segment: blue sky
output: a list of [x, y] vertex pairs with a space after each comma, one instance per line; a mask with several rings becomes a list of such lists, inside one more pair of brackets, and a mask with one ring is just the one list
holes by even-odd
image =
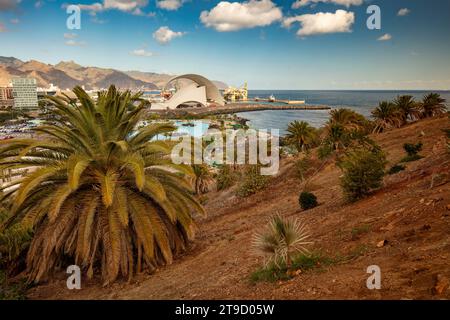
[[[17, 57], [23, 60], [34, 59], [53, 64], [63, 60], [73, 60], [82, 65], [115, 68], [121, 70], [134, 70], [177, 74], [196, 73], [234, 85], [240, 85], [246, 81], [251, 89], [450, 89], [450, 0], [444, 0], [252, 0], [245, 1], [183, 0], [81, 0], [72, 2], [53, 0], [0, 0], [0, 55]], [[65, 4], [82, 4], [81, 30], [68, 30], [66, 26], [67, 15]], [[381, 30], [369, 30], [366, 25], [368, 5], [377, 4], [381, 10]]]

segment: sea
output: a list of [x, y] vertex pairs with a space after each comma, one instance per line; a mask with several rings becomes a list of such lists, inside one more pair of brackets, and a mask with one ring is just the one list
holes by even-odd
[[[429, 91], [344, 91], [298, 90], [249, 90], [249, 99], [260, 98], [267, 98], [271, 95], [274, 95], [276, 99], [285, 100], [305, 100], [307, 105], [321, 105], [328, 106], [332, 108], [348, 108], [360, 113], [367, 117], [371, 118], [371, 111], [377, 106], [380, 101], [387, 101], [395, 99], [398, 95], [412, 95], [418, 102], [425, 95], [431, 92]], [[329, 110], [269, 110], [265, 111], [258, 111], [237, 113], [238, 116], [249, 120], [248, 124], [251, 128], [258, 129], [278, 129], [281, 134], [285, 134], [288, 124], [295, 120], [305, 121], [316, 127], [322, 126], [329, 118]], [[450, 110], [450, 91], [432, 91], [440, 94], [447, 101], [446, 103]]]

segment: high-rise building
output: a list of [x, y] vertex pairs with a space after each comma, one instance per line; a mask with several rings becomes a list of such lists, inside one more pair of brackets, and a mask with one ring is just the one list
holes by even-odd
[[14, 101], [14, 108], [20, 110], [24, 110], [37, 109], [38, 107], [37, 88], [36, 83], [36, 79], [32, 78], [13, 78], [12, 80]]
[[13, 92], [12, 87], [0, 87], [0, 108], [4, 108], [13, 107], [14, 105]]

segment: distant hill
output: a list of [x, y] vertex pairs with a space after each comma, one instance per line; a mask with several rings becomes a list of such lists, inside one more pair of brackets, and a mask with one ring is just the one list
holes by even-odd
[[[87, 89], [99, 89], [106, 88], [113, 84], [122, 89], [141, 90], [155, 90], [163, 87], [164, 85], [173, 75], [136, 71], [122, 71], [104, 68], [82, 66], [73, 61], [63, 61], [55, 65], [47, 64], [34, 60], [25, 62], [19, 59], [12, 57], [4, 57], [0, 56], [0, 85], [8, 85], [14, 76], [29, 77], [36, 78], [39, 87], [48, 87], [51, 83], [57, 86], [61, 89], [71, 89], [78, 85], [82, 85]], [[221, 89], [228, 87], [225, 83], [218, 81], [212, 81]]]

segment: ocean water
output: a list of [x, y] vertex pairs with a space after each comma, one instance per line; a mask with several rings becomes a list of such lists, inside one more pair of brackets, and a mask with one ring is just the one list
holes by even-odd
[[[303, 91], [285, 90], [281, 91], [259, 90], [251, 90], [249, 93], [249, 99], [257, 97], [262, 98], [266, 98], [273, 94], [277, 99], [286, 100], [305, 100], [307, 105], [324, 105], [333, 108], [348, 108], [356, 111], [369, 118], [372, 110], [376, 107], [380, 101], [395, 99], [399, 95], [412, 95], [416, 100], [420, 100], [426, 94], [431, 91], [319, 91], [313, 90]], [[248, 119], [250, 127], [257, 129], [279, 129], [281, 134], [285, 133], [288, 125], [291, 121], [298, 120], [306, 121], [313, 126], [318, 127], [322, 126], [328, 119], [329, 115], [329, 110], [269, 110], [265, 111], [259, 111], [238, 113], [238, 116]], [[447, 100], [447, 106], [450, 106], [450, 91], [433, 91], [438, 93]]]

